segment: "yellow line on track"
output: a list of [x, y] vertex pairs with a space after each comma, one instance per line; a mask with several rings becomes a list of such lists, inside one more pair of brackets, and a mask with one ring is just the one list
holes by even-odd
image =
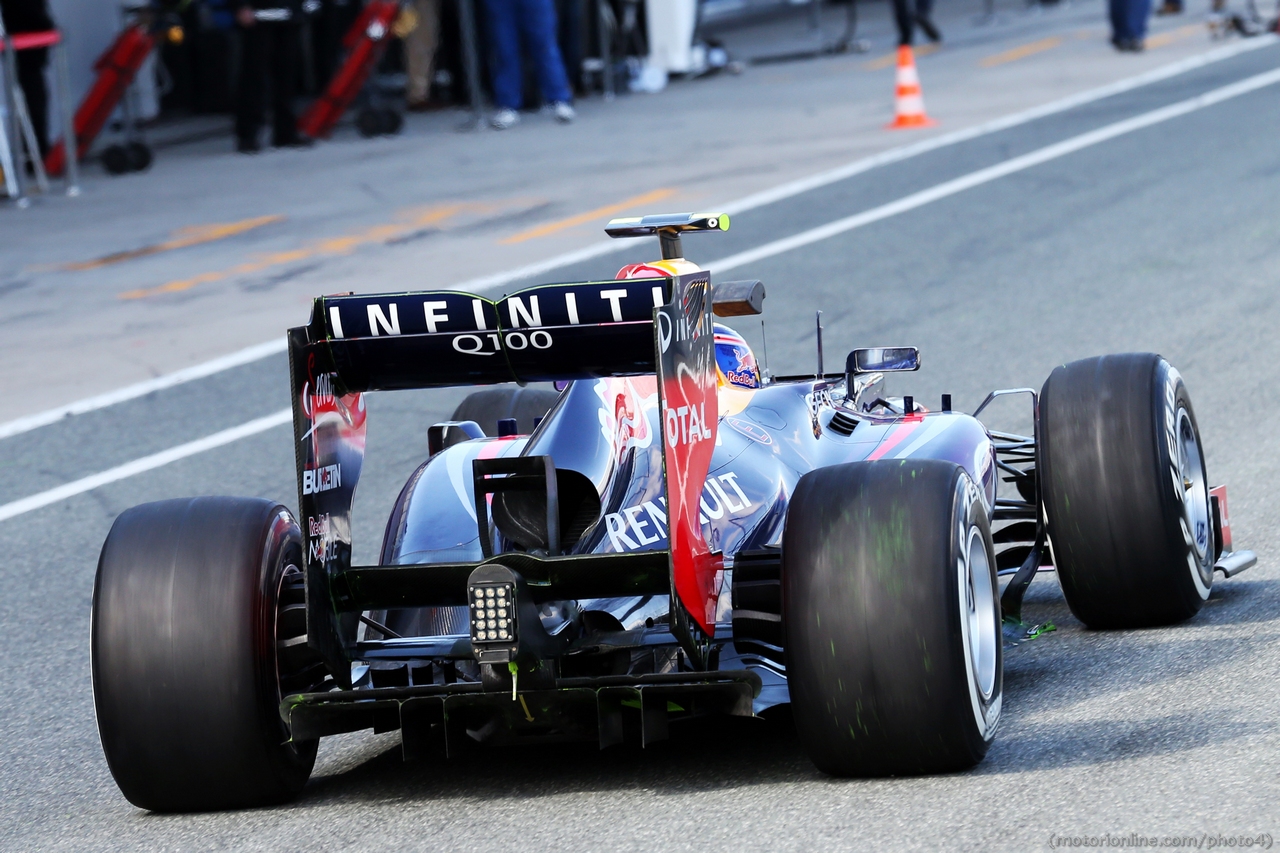
[[619, 203], [603, 207], [527, 230], [501, 240], [501, 244], [515, 244], [550, 235], [580, 225], [599, 221], [610, 215], [627, 212], [644, 213], [639, 209], [646, 205], [658, 202], [675, 194], [675, 188], [662, 188], [631, 198]]
[[1203, 24], [1190, 24], [1176, 29], [1150, 36], [1146, 39], [1145, 44], [1148, 49], [1159, 48], [1207, 31]]
[[[863, 68], [870, 71], [881, 70], [894, 66], [896, 62], [897, 52], [895, 51], [863, 64]], [[913, 49], [914, 55], [918, 58], [928, 56], [940, 50], [940, 45], [935, 43], [927, 43]]]
[[170, 240], [137, 249], [112, 253], [92, 260], [61, 265], [58, 269], [70, 271], [90, 270], [163, 252], [211, 242], [241, 234], [268, 224], [283, 221], [285, 217], [280, 215], [268, 215], [243, 220], [236, 222], [187, 227], [176, 231]]
[[1056, 48], [1063, 43], [1062, 38], [1055, 36], [1019, 46], [997, 54], [992, 55], [980, 60], [979, 65], [984, 68], [994, 67], [1018, 60]]
[[419, 210], [400, 223], [378, 225], [350, 234], [324, 239], [304, 248], [267, 254], [223, 270], [206, 272], [187, 278], [175, 280], [154, 287], [137, 289], [119, 293], [117, 298], [129, 300], [185, 291], [199, 285], [323, 255], [333, 256], [347, 254], [362, 246], [375, 243], [384, 243], [391, 239], [409, 234], [416, 230], [441, 223], [465, 210], [484, 210], [488, 207], [474, 204], [458, 203]]

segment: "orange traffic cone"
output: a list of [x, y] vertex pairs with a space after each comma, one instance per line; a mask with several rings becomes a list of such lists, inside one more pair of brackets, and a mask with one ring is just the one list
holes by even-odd
[[896, 76], [895, 117], [893, 122], [887, 125], [887, 129], [897, 129], [926, 127], [937, 124], [925, 114], [919, 78], [915, 64], [912, 48], [906, 44], [898, 47]]

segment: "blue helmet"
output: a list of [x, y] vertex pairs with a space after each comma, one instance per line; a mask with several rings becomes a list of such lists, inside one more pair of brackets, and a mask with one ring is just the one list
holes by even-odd
[[745, 389], [757, 389], [761, 387], [761, 377], [754, 355], [748, 344], [740, 334], [726, 326], [716, 323], [714, 327], [714, 342], [716, 354], [718, 380], [721, 386]]

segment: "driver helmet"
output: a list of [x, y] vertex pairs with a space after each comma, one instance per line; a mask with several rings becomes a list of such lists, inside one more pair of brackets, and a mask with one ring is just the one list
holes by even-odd
[[724, 325], [717, 323], [714, 326], [714, 342], [716, 354], [718, 383], [722, 387], [745, 389], [757, 389], [761, 387], [760, 373], [753, 353], [746, 341], [739, 333]]

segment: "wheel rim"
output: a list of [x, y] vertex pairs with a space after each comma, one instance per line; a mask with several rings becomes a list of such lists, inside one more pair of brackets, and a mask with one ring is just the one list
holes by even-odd
[[305, 623], [297, 625], [297, 618], [286, 620], [285, 612], [305, 603], [303, 571], [296, 565], [288, 561], [278, 581], [273, 636], [275, 652], [277, 704], [290, 694], [318, 690], [324, 678], [324, 669], [317, 655], [306, 647]]
[[966, 632], [970, 669], [976, 688], [984, 701], [989, 701], [994, 693], [997, 675], [997, 655], [999, 636], [995, 597], [992, 586], [990, 561], [978, 526], [972, 526], [969, 530], [961, 568], [961, 591], [962, 629]]
[[1209, 507], [1209, 499], [1199, 439], [1186, 409], [1180, 407], [1178, 413], [1178, 466], [1183, 492], [1182, 496], [1183, 517], [1195, 553], [1197, 570], [1203, 579], [1205, 574], [1203, 570], [1211, 554]]

